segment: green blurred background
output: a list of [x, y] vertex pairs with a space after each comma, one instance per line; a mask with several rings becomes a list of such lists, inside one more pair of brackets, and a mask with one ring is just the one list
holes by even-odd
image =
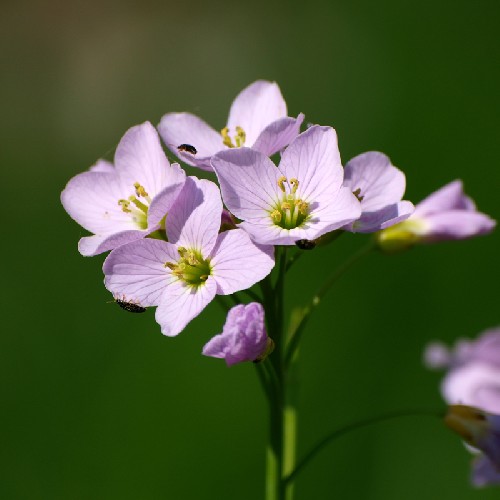
[[[258, 78], [278, 81], [293, 116], [304, 111], [307, 121], [336, 127], [343, 159], [374, 149], [386, 152], [407, 175], [407, 198], [416, 202], [454, 178], [461, 178], [482, 211], [500, 218], [498, 153], [500, 98], [500, 3], [496, 1], [368, 1], [249, 2], [3, 1], [0, 7], [1, 72], [1, 158], [4, 208], [10, 222], [2, 239], [2, 332], [0, 336], [1, 403], [0, 499], [263, 499], [267, 410], [251, 363], [227, 369], [223, 362], [199, 355], [203, 344], [222, 327], [224, 316], [214, 303], [176, 339], [162, 337], [151, 311], [144, 315], [127, 314], [112, 303], [102, 284], [102, 256], [85, 260], [77, 252], [77, 240], [85, 233], [62, 209], [58, 197], [66, 182], [101, 157], [111, 159], [118, 140], [129, 127], [150, 119], [155, 125], [167, 111], [191, 111], [222, 128], [232, 99], [244, 87]], [[419, 248], [394, 257], [370, 256], [341, 280], [311, 322], [301, 350], [301, 387], [299, 454], [334, 426], [390, 409], [440, 406], [439, 375], [424, 370], [420, 352], [428, 340], [475, 336], [484, 329], [499, 324], [499, 231], [486, 238]], [[469, 457], [458, 440], [432, 419], [408, 418], [348, 435], [326, 449], [297, 480], [297, 499], [386, 500], [499, 498], [499, 489], [475, 491], [468, 484]], [[287, 289], [290, 306], [307, 299], [323, 275], [363, 244], [367, 237], [355, 235], [306, 255], [290, 274]]]

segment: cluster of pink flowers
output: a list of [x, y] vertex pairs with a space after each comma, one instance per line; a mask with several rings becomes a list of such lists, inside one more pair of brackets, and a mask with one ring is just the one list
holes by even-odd
[[[127, 131], [116, 149], [114, 164], [101, 160], [87, 171], [70, 180], [61, 196], [63, 206], [74, 220], [91, 233], [78, 242], [81, 255], [92, 256], [111, 250], [104, 263], [105, 285], [119, 303], [135, 305], [137, 310], [156, 306], [156, 318], [164, 335], [175, 336], [218, 295], [229, 295], [249, 288], [266, 277], [274, 268], [274, 246], [293, 245], [300, 240], [314, 240], [335, 230], [375, 234], [380, 249], [389, 252], [404, 249], [417, 243], [469, 237], [490, 232], [495, 224], [488, 216], [477, 211], [472, 201], [464, 195], [460, 181], [452, 182], [416, 206], [402, 199], [405, 189], [405, 175], [382, 153], [370, 152], [359, 155], [342, 167], [336, 132], [332, 127], [314, 125], [300, 132], [304, 116], [288, 117], [286, 104], [276, 83], [258, 80], [243, 90], [233, 102], [226, 125], [219, 133], [199, 118], [188, 113], [169, 113], [163, 117], [157, 131], [148, 121]], [[204, 354], [225, 358], [228, 364], [257, 358], [269, 350], [263, 315], [255, 309], [257, 305], [230, 310], [227, 329], [205, 346]], [[187, 176], [179, 164], [169, 162], [161, 145], [160, 136], [167, 148], [186, 164], [214, 173], [218, 183]], [[281, 154], [278, 166], [269, 158], [277, 153]]]

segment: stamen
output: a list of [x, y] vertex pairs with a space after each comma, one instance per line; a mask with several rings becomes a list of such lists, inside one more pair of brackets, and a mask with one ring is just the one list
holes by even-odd
[[223, 144], [230, 148], [234, 148], [234, 145], [230, 137], [229, 136], [229, 129], [230, 128], [226, 127], [221, 130], [221, 134], [223, 139]]
[[286, 192], [285, 188], [284, 183], [287, 182], [287, 178], [284, 176], [282, 176], [278, 178], [277, 183], [281, 191], [284, 193]]
[[237, 147], [241, 147], [244, 145], [246, 138], [246, 134], [243, 129], [239, 126], [236, 126], [236, 135], [235, 139], [236, 145]]
[[363, 201], [364, 197], [365, 196], [361, 196], [361, 188], [359, 188], [354, 191], [353, 192], [353, 193], [360, 202]]
[[132, 211], [128, 208], [130, 204], [129, 200], [121, 199], [119, 200], [118, 201], [118, 205], [120, 205], [122, 209], [122, 211], [126, 213], [130, 213]]
[[289, 182], [292, 187], [292, 193], [295, 194], [299, 185], [299, 181], [295, 178], [291, 178]]
[[177, 265], [171, 262], [165, 262], [164, 267], [167, 268], [171, 269], [173, 271], [176, 269]]
[[282, 216], [280, 211], [276, 209], [272, 212], [271, 213], [271, 218], [277, 223], [281, 222]]
[[131, 202], [144, 213], [147, 214], [148, 208], [145, 204], [140, 201], [135, 197], [130, 195], [129, 200]]
[[139, 197], [149, 197], [148, 193], [146, 192], [144, 187], [137, 182], [134, 183], [134, 184], [136, 195]]

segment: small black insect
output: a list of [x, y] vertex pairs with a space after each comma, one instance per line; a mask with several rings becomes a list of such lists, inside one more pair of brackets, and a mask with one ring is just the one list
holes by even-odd
[[146, 311], [146, 308], [136, 303], [132, 302], [128, 302], [124, 300], [116, 299], [115, 298], [115, 302], [123, 309], [129, 312], [134, 313], [142, 313]]
[[316, 246], [316, 241], [314, 240], [301, 239], [294, 242], [299, 249], [304, 250], [311, 250], [315, 248]]
[[189, 153], [195, 155], [197, 154], [197, 151], [195, 147], [189, 144], [182, 144], [177, 147], [178, 151], [188, 152]]

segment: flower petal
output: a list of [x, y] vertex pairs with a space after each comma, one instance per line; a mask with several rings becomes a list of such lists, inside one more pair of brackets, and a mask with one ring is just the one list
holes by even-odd
[[212, 158], [212, 165], [218, 178], [223, 198], [228, 209], [237, 217], [244, 220], [248, 218], [263, 217], [273, 209], [273, 205], [281, 198], [281, 192], [278, 185], [278, 180], [282, 174], [274, 164], [263, 154], [248, 148], [239, 148], [221, 152]]
[[344, 172], [344, 186], [348, 187], [354, 192], [360, 190], [358, 197], [362, 195], [361, 206], [363, 212], [375, 212], [389, 205], [392, 205], [400, 201], [404, 193], [406, 184], [404, 173], [400, 170], [392, 165], [390, 160], [385, 154], [373, 151], [358, 155], [352, 159], [346, 164]]
[[220, 234], [212, 253], [211, 263], [213, 276], [216, 281], [218, 294], [227, 295], [251, 287], [269, 274], [274, 266], [274, 248], [270, 246], [263, 246], [254, 244], [246, 232], [240, 229], [235, 229]]
[[474, 202], [467, 196], [463, 193], [463, 185], [461, 180], [455, 180], [444, 186], [431, 194], [426, 198], [416, 205], [415, 211], [415, 215], [419, 217], [423, 217], [434, 213], [457, 209], [462, 210], [473, 211], [475, 208]]
[[177, 198], [168, 215], [166, 231], [169, 241], [178, 245], [199, 250], [205, 258], [211, 251], [214, 246], [221, 223], [222, 203], [218, 187], [210, 181], [193, 177], [188, 177], [181, 192]]
[[149, 234], [153, 230], [140, 231], [142, 230], [129, 230], [105, 235], [95, 235], [81, 238], [78, 245], [79, 252], [84, 256], [94, 256], [107, 251], [112, 250], [120, 246], [143, 238]]
[[495, 221], [486, 215], [479, 212], [472, 212], [461, 210], [453, 210], [442, 213], [436, 213], [425, 217], [428, 227], [427, 234], [423, 236], [422, 241], [431, 242], [446, 240], [463, 239], [478, 235], [482, 235], [487, 234], [492, 231], [496, 224]]
[[129, 189], [117, 173], [93, 172], [81, 173], [70, 180], [61, 194], [61, 201], [63, 206], [68, 213], [76, 222], [89, 231], [96, 234], [110, 234], [120, 231], [137, 229], [137, 225], [133, 221], [130, 215], [124, 212], [118, 203], [120, 199], [126, 198], [134, 192]]
[[300, 113], [297, 118], [286, 117], [275, 121], [268, 125], [264, 129], [259, 135], [252, 147], [252, 149], [259, 151], [267, 156], [271, 156], [280, 151], [290, 144], [300, 132], [300, 127], [304, 118], [304, 114]]
[[136, 182], [143, 186], [148, 194], [152, 198], [164, 188], [168, 183], [167, 178], [171, 175], [170, 165], [164, 153], [156, 129], [148, 122], [130, 128], [125, 134], [118, 145], [115, 154], [115, 168], [130, 182], [131, 186]]
[[480, 455], [473, 460], [471, 478], [472, 484], [477, 487], [483, 487], [493, 485], [500, 485], [500, 472], [492, 461], [484, 455]]
[[127, 301], [135, 302], [145, 307], [158, 305], [165, 288], [174, 280], [178, 280], [171, 273], [170, 269], [165, 266], [165, 262], [176, 261], [180, 258], [175, 246], [163, 241], [152, 239], [143, 239], [119, 247], [112, 251], [103, 264], [103, 271], [105, 275], [105, 287], [116, 296], [120, 297], [124, 296]]
[[100, 159], [92, 166], [91, 166], [89, 170], [93, 172], [102, 172], [113, 173], [115, 172], [115, 168], [113, 164], [105, 160], [101, 159]]
[[343, 181], [343, 171], [337, 141], [336, 131], [330, 127], [312, 126], [296, 138], [287, 148], [282, 156], [279, 168], [288, 180], [295, 178], [300, 182], [296, 194], [307, 202], [322, 202], [331, 203], [331, 199], [341, 186]]
[[[364, 211], [359, 219], [352, 223], [344, 227], [345, 230], [354, 232], [365, 233], [371, 233], [394, 225], [408, 218], [414, 212], [414, 207], [412, 203], [407, 201], [400, 201], [400, 202], [389, 205], [375, 211]], [[360, 204], [363, 210], [363, 203]]]
[[228, 119], [227, 127], [230, 129], [230, 135], [234, 134], [237, 126], [242, 127], [246, 134], [246, 145], [253, 145], [262, 131], [270, 124], [279, 119], [287, 116], [287, 107], [277, 83], [260, 80], [253, 83], [241, 91], [232, 103]]
[[209, 277], [207, 281], [202, 285], [198, 287], [191, 287], [186, 285], [180, 281], [176, 281], [168, 285], [161, 302], [156, 311], [155, 320], [160, 324], [162, 333], [167, 336], [177, 336], [191, 320], [195, 317], [212, 301], [216, 294], [217, 285], [212, 277]]
[[170, 209], [181, 191], [186, 179], [185, 173], [178, 163], [174, 163], [167, 168], [167, 184], [153, 199], [148, 210], [148, 226], [152, 227], [160, 223], [160, 222]]
[[[159, 125], [158, 130], [167, 147], [187, 164], [212, 171], [210, 164], [210, 157], [216, 153], [226, 148], [223, 144], [222, 140], [222, 136], [205, 122], [196, 116], [189, 113], [168, 113], [163, 116]], [[178, 147], [183, 144], [191, 145], [198, 151], [194, 155], [188, 152], [179, 151]]]

